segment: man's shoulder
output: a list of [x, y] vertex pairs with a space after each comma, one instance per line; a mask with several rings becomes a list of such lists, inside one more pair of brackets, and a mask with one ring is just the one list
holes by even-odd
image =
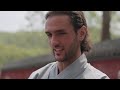
[[57, 62], [52, 62], [42, 67], [35, 71], [33, 72], [38, 72], [38, 73], [42, 71], [46, 71], [49, 67], [55, 64]]
[[46, 65], [35, 71], [30, 75], [29, 79], [37, 79], [38, 77], [42, 77], [46, 72], [47, 70], [56, 64], [56, 62], [51, 62], [53, 63], [50, 63]]
[[88, 65], [85, 71], [84, 72], [84, 78], [89, 79], [109, 79], [109, 78], [106, 74], [92, 66], [93, 65], [88, 64]]

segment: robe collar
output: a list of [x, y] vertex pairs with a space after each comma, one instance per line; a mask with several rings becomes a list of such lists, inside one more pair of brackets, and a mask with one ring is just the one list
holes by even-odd
[[56, 62], [55, 68], [55, 72], [56, 74], [55, 79], [72, 79], [77, 77], [78, 76], [82, 75], [82, 74], [87, 66], [87, 59], [84, 53], [82, 55], [71, 64], [68, 66], [61, 72], [57, 75], [58, 72], [56, 71], [58, 71], [57, 64]]

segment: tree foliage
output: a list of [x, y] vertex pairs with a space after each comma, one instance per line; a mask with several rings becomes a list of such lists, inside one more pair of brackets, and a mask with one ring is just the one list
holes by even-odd
[[46, 35], [45, 36], [44, 32], [17, 32], [15, 33], [0, 33], [0, 64], [7, 63], [5, 62], [13, 61], [25, 58], [32, 56], [42, 55], [50, 53], [50, 49], [48, 43]]
[[28, 22], [27, 29], [33, 30], [37, 29], [35, 30], [41, 30], [39, 29], [44, 27], [45, 17], [44, 19], [45, 13], [45, 11], [28, 11], [27, 15], [25, 17]]

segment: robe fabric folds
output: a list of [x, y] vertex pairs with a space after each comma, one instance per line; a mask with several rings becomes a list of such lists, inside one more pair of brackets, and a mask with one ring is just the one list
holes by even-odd
[[50, 63], [43, 67], [33, 72], [28, 79], [109, 79], [109, 78], [106, 74], [95, 68], [91, 65], [88, 63], [87, 64], [87, 59], [85, 55], [86, 54], [82, 54], [80, 57], [71, 64], [64, 69], [63, 71], [58, 74], [58, 70], [57, 63], [58, 63], [57, 61], [55, 62]]

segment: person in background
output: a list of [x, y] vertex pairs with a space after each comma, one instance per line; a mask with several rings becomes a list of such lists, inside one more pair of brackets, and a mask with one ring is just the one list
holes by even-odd
[[53, 51], [53, 55], [54, 55], [56, 61], [48, 64], [41, 68], [33, 72], [28, 79], [109, 79], [109, 77], [104, 73], [97, 69], [87, 62], [87, 59], [85, 53], [90, 51], [91, 47], [88, 36], [89, 36], [88, 29], [85, 17], [83, 12], [81, 11], [49, 11], [46, 15], [45, 32], [48, 37], [49, 43]]

